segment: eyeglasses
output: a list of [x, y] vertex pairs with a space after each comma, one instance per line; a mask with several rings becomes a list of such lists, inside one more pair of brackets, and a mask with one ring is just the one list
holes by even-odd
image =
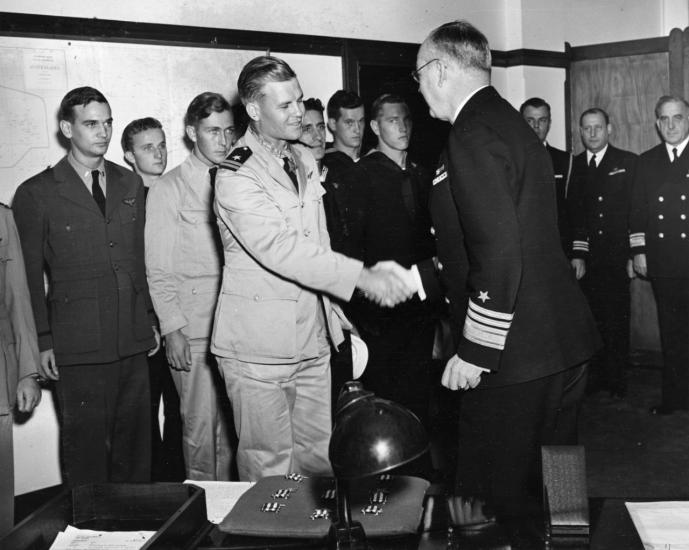
[[414, 70], [411, 72], [411, 76], [415, 82], [419, 83], [419, 76], [421, 71], [426, 67], [432, 63], [440, 60], [437, 58], [435, 58], [430, 60], [418, 68]]

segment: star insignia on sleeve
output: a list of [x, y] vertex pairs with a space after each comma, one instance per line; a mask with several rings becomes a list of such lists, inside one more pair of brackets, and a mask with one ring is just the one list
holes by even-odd
[[490, 300], [490, 298], [487, 291], [479, 291], [479, 295], [478, 299], [482, 301], [482, 303], [484, 303], [489, 300]]

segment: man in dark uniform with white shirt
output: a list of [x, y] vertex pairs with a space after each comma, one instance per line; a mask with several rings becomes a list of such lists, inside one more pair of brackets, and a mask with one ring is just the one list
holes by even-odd
[[550, 156], [552, 162], [555, 180], [558, 218], [558, 225], [563, 249], [568, 256], [571, 251], [571, 229], [567, 204], [567, 196], [572, 168], [572, 156], [569, 152], [558, 149], [550, 145], [546, 139], [551, 126], [551, 107], [546, 101], [538, 97], [532, 97], [524, 102], [520, 108], [520, 112], [526, 121], [544, 145]]
[[453, 123], [431, 190], [430, 207], [436, 233], [438, 258], [443, 267], [440, 273], [453, 317], [456, 354], [447, 362], [441, 383], [452, 390], [462, 390], [456, 491], [462, 495], [488, 499], [498, 517], [519, 527], [527, 515], [537, 524], [542, 519], [536, 481], [545, 420], [563, 395], [569, 382], [581, 375], [581, 364], [592, 356], [600, 340], [593, 319], [561, 248], [557, 228], [552, 166], [544, 147], [522, 118], [490, 85], [491, 55], [486, 37], [468, 22], [455, 21], [434, 29], [420, 47], [413, 75], [433, 117]]
[[580, 135], [586, 150], [575, 158], [569, 195], [570, 213], [573, 228], [572, 265], [586, 295], [603, 337], [605, 347], [592, 363], [589, 373], [589, 389], [605, 389], [615, 396], [623, 397], [626, 392], [625, 368], [629, 358], [629, 335], [630, 313], [628, 218], [632, 184], [635, 172], [637, 156], [630, 152], [619, 149], [609, 144], [609, 138], [612, 131], [608, 114], [600, 108], [592, 108], [583, 112], [580, 118]]
[[677, 410], [689, 410], [689, 261], [689, 153], [686, 149], [689, 138], [689, 104], [685, 99], [675, 96], [662, 96], [655, 107], [656, 124], [664, 142], [640, 155], [634, 183], [630, 219], [630, 242], [635, 272], [650, 278], [656, 300], [664, 363], [662, 374], [662, 403], [650, 409], [653, 414], [670, 414]]
[[[59, 415], [63, 479], [67, 486], [103, 482], [145, 482], [150, 480], [150, 415], [148, 370], [145, 352], [157, 347], [154, 332], [156, 323], [146, 281], [144, 262], [144, 190], [141, 178], [129, 170], [103, 159], [113, 133], [111, 108], [101, 92], [89, 86], [70, 90], [63, 99], [58, 113], [60, 130], [70, 144], [70, 151], [61, 161], [20, 185], [14, 199], [13, 208], [21, 241], [38, 336], [41, 375], [55, 381]], [[44, 269], [48, 276], [48, 296], [44, 284]]]

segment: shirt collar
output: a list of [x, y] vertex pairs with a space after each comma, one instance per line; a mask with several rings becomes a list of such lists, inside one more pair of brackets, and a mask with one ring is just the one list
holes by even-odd
[[285, 141], [285, 145], [279, 149], [275, 147], [266, 140], [251, 126], [249, 126], [249, 130], [258, 143], [262, 146], [274, 157], [279, 160], [283, 159], [285, 157], [289, 159], [291, 163], [294, 163], [294, 157], [289, 143]]
[[[91, 172], [95, 170], [85, 165], [76, 159], [71, 149], [70, 150], [67, 156], [68, 162], [77, 173], [84, 183], [90, 184], [92, 180]], [[101, 158], [101, 160], [96, 170], [98, 170], [101, 181], [105, 178], [104, 159]]]
[[665, 142], [666, 149], [670, 159], [672, 161], [674, 160], [674, 156], [672, 150], [676, 147], [678, 157], [681, 156], [683, 151], [687, 145], [689, 141], [689, 135], [682, 142], [676, 145], [671, 145]]
[[594, 155], [596, 156], [596, 160], [595, 160], [597, 168], [599, 166], [608, 148], [608, 144], [606, 144], [603, 149], [602, 149], [596, 153], [591, 152], [587, 148], [586, 152], [587, 158], [587, 164], [589, 164], [591, 160], [591, 159]]
[[452, 122], [454, 123], [457, 119], [461, 111], [469, 100], [477, 93], [484, 88], [488, 87], [490, 85], [486, 84], [476, 89], [467, 96], [460, 104], [455, 112]]

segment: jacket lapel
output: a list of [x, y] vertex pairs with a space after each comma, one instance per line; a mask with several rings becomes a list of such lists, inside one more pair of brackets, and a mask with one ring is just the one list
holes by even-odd
[[79, 176], [69, 163], [66, 156], [53, 168], [53, 173], [56, 181], [58, 194], [64, 198], [101, 216], [101, 213], [93, 197]]

